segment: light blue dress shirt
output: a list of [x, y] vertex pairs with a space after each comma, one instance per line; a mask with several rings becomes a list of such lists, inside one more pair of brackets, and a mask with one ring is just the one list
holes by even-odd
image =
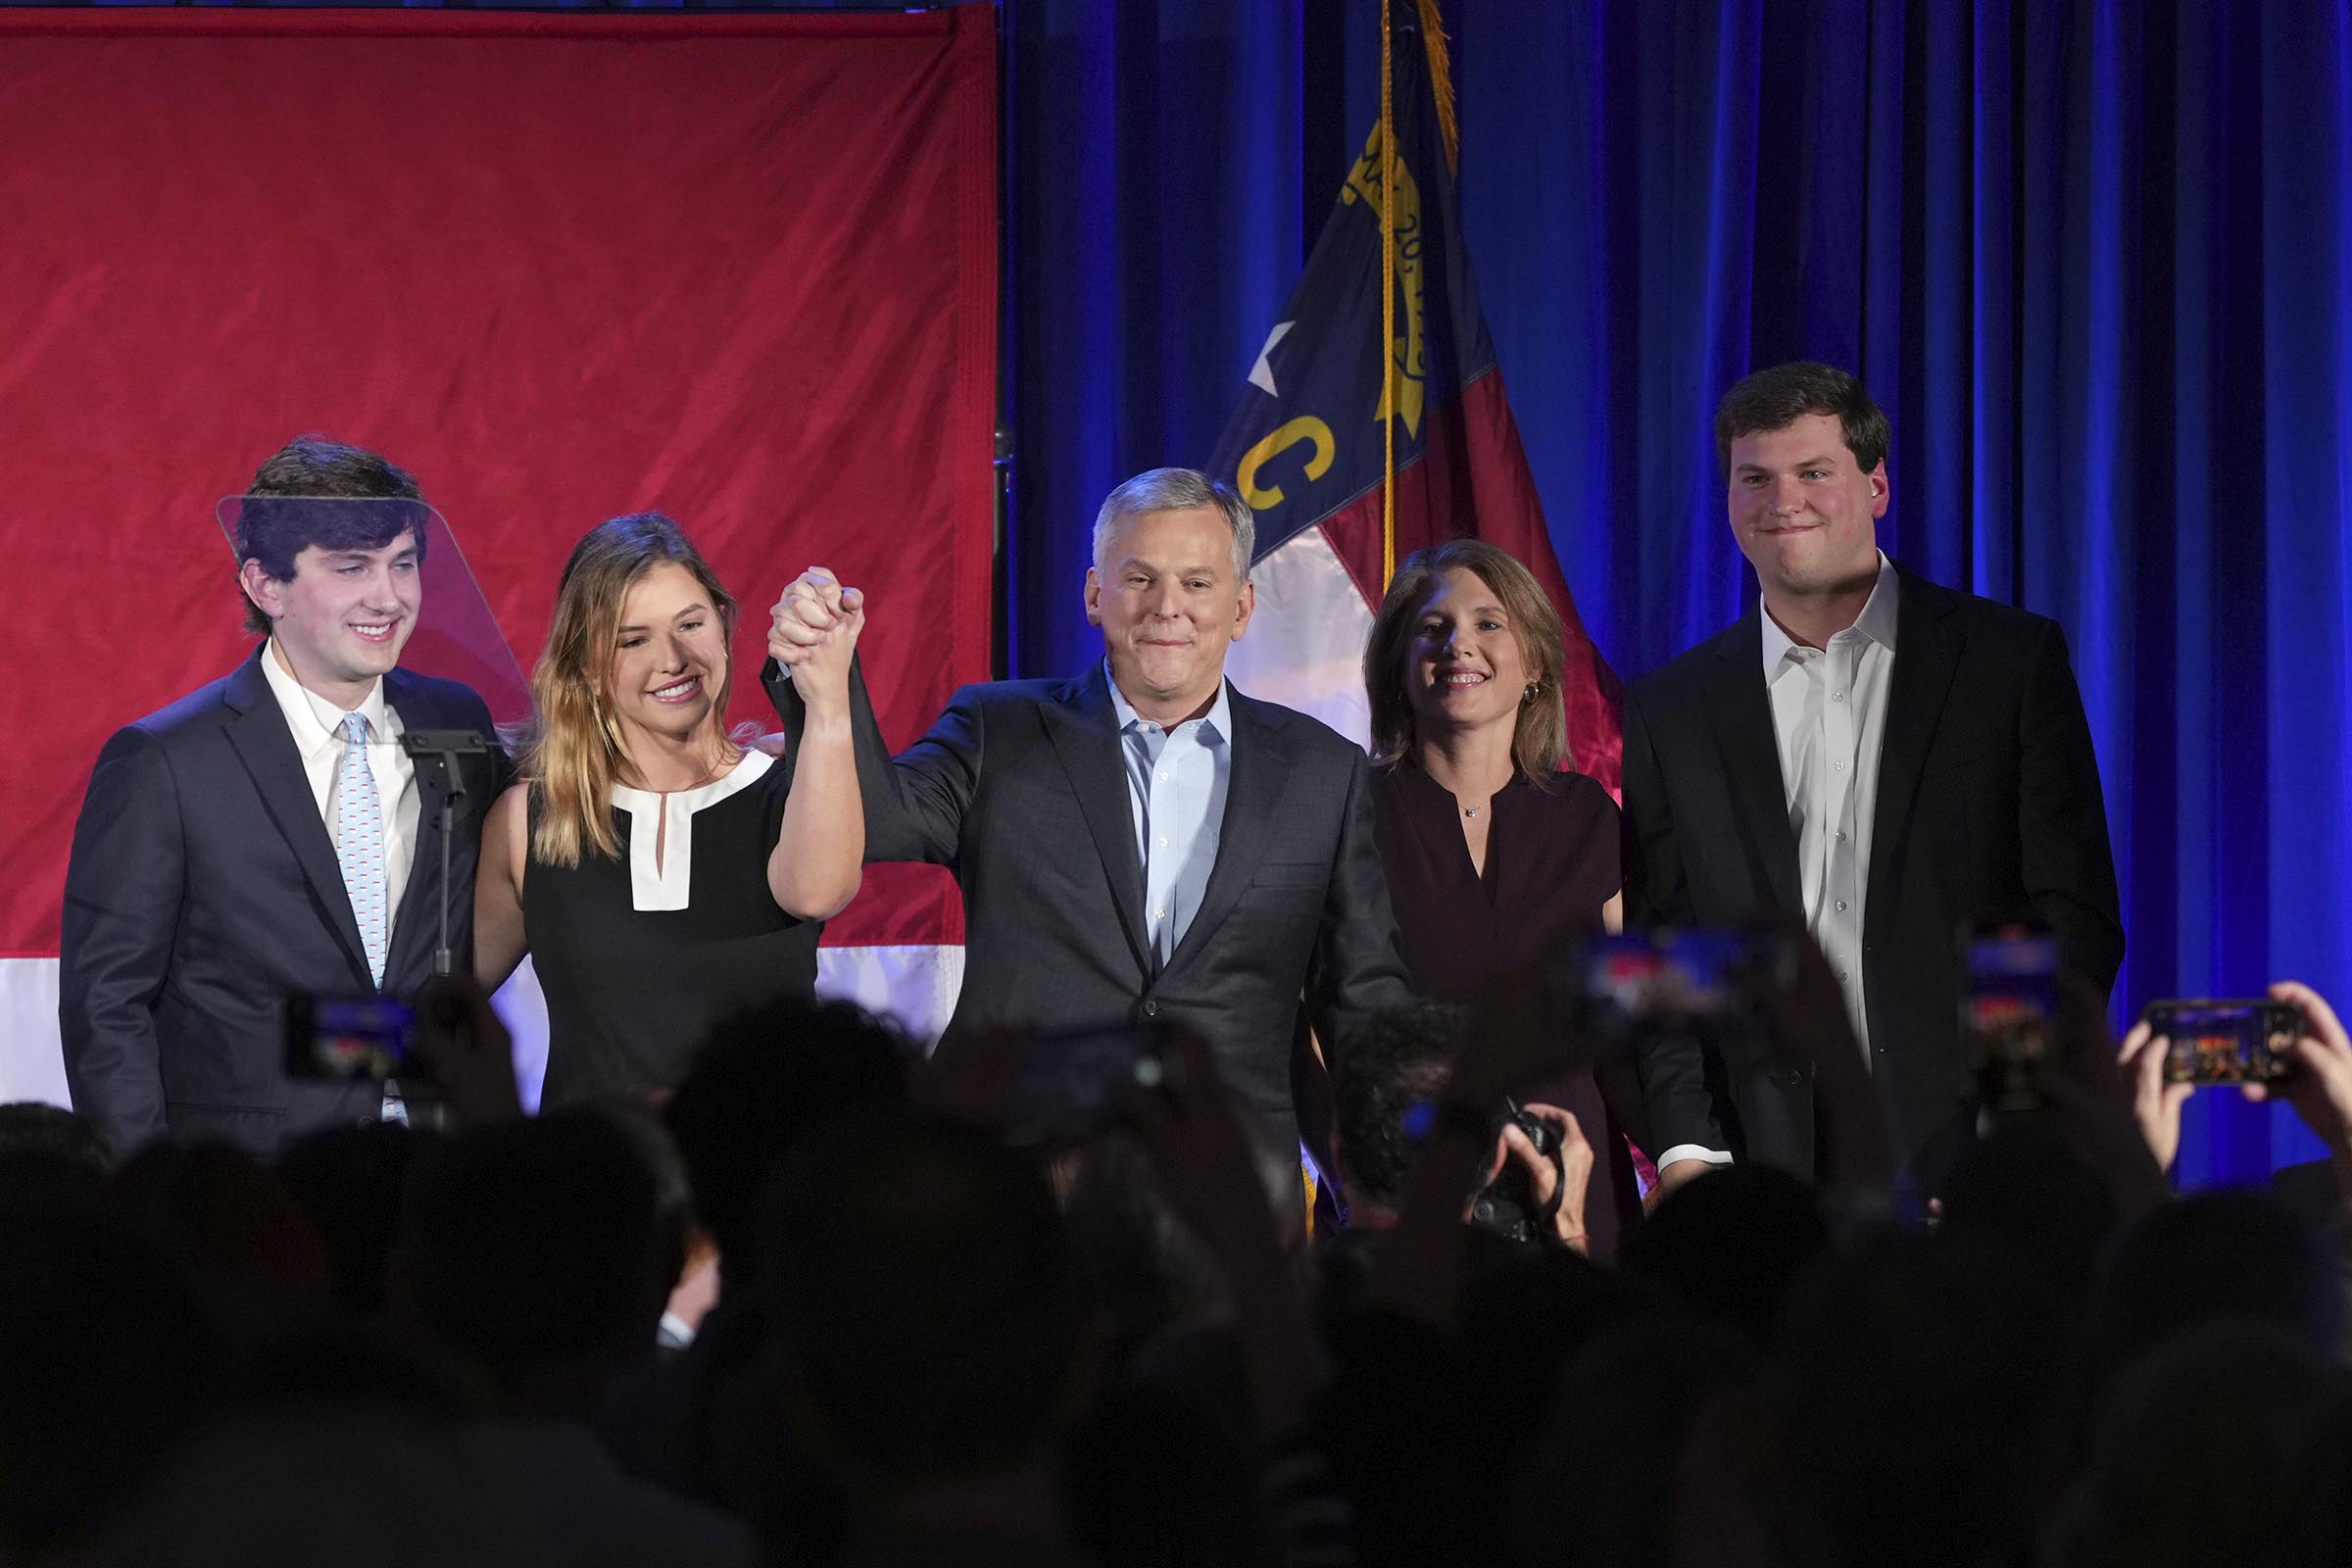
[[1156, 966], [1166, 966], [1199, 908], [1217, 854], [1231, 772], [1231, 724], [1228, 687], [1223, 682], [1208, 713], [1170, 728], [1139, 716], [1110, 677], [1106, 660], [1105, 676], [1119, 731], [1140, 863], [1144, 871], [1146, 927]]

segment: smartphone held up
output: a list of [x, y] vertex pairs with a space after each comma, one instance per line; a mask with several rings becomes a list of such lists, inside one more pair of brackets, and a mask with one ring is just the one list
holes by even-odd
[[2169, 1083], [2209, 1084], [2272, 1083], [2293, 1072], [2292, 1042], [2309, 1028], [2301, 1009], [2295, 1004], [2268, 999], [2172, 999], [2150, 1003], [2143, 1013], [2152, 1035], [2167, 1041], [2164, 1076]]

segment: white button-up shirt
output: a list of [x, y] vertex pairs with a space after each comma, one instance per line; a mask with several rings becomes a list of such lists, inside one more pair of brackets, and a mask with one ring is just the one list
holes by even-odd
[[1864, 917], [1881, 754], [1895, 653], [1899, 579], [1882, 552], [1878, 582], [1853, 625], [1832, 636], [1823, 650], [1797, 645], [1766, 612], [1762, 617], [1762, 656], [1791, 833], [1796, 842], [1804, 918], [1837, 974], [1867, 1064], [1871, 1056], [1863, 982]]
[[1214, 704], [1204, 716], [1170, 727], [1140, 717], [1110, 678], [1106, 661], [1105, 675], [1120, 736], [1140, 864], [1144, 870], [1146, 929], [1156, 966], [1165, 967], [1198, 910], [1217, 855], [1230, 780], [1232, 729], [1228, 689], [1221, 681]]
[[[1839, 981], [1866, 1065], [1872, 1061], [1862, 961], [1870, 851], [1886, 707], [1895, 654], [1899, 578], [1882, 551], [1877, 584], [1854, 624], [1817, 650], [1795, 643], [1759, 602], [1763, 671], [1771, 706], [1786, 807], [1796, 845], [1804, 917]], [[1679, 1144], [1657, 1156], [1658, 1169], [1688, 1157], [1728, 1164], [1728, 1152]]]

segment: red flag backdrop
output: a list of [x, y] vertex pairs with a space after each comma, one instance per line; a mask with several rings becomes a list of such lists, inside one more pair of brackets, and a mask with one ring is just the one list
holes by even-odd
[[[865, 664], [892, 742], [912, 738], [959, 682], [988, 675], [997, 276], [993, 12], [984, 5], [917, 16], [653, 17], [407, 11], [0, 10], [0, 458], [9, 593], [0, 700], [0, 956], [54, 956], [66, 848], [91, 761], [111, 729], [229, 669], [248, 648], [214, 506], [288, 436], [313, 430], [374, 447], [416, 471], [455, 530], [518, 660], [536, 657], [564, 556], [585, 528], [613, 514], [655, 507], [679, 515], [748, 611], [738, 661], [757, 659], [769, 602], [812, 560], [872, 592]], [[938, 874], [891, 867], [827, 934], [848, 943], [960, 941], [953, 888]], [[760, 716], [756, 681], [738, 679], [737, 717]]]

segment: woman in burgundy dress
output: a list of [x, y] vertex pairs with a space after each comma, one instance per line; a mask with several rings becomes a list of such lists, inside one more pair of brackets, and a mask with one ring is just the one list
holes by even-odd
[[[1367, 644], [1365, 669], [1373, 741], [1376, 830], [1408, 966], [1420, 992], [1439, 1001], [1467, 1001], [1497, 977], [1521, 971], [1550, 956], [1566, 937], [1619, 924], [1622, 879], [1618, 807], [1595, 779], [1566, 769], [1562, 623], [1527, 567], [1483, 540], [1456, 540], [1414, 553], [1398, 567]], [[1592, 1255], [1612, 1255], [1621, 1231], [1640, 1218], [1639, 1191], [1627, 1143], [1588, 1068], [1533, 1097], [1571, 1112], [1596, 1152], [1585, 1218]]]

